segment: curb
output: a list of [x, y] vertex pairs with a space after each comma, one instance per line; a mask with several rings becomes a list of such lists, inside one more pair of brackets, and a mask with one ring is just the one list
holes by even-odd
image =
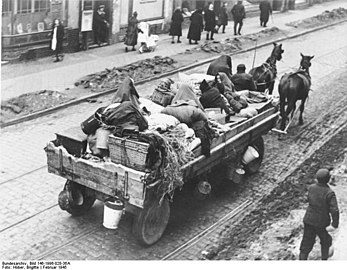
[[[115, 88], [103, 92], [89, 95], [54, 107], [15, 119], [0, 124], [0, 128], [2, 128], [10, 126], [27, 121], [35, 119], [40, 117], [45, 116], [62, 109], [87, 101], [87, 100], [110, 94], [116, 91], [119, 88]], [[229, 54], [230, 56], [239, 54], [247, 52], [270, 45], [274, 42], [278, 42], [299, 37], [317, 31], [339, 24], [347, 21], [347, 19], [344, 19], [337, 22], [332, 23], [328, 25], [323, 25], [319, 27], [314, 28], [295, 34], [290, 35], [263, 43], [254, 47], [243, 49], [233, 53]], [[198, 66], [206, 64], [220, 57], [220, 54], [195, 63], [170, 71], [163, 73], [159, 75], [148, 78], [135, 82], [135, 86], [143, 84], [153, 80], [156, 80], [180, 72], [197, 67]]]

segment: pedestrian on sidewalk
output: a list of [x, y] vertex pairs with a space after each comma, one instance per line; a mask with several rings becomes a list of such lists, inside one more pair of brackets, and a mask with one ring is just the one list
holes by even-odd
[[[242, 0], [238, 0], [237, 4], [235, 4], [231, 10], [232, 16], [233, 14], [234, 26], [234, 35], [238, 35], [237, 34], [241, 35], [241, 31], [243, 24], [243, 20], [246, 16], [245, 11], [245, 9], [242, 3]], [[238, 29], [237, 31], [237, 27], [238, 25]]]
[[94, 23], [95, 43], [101, 46], [101, 43], [107, 43], [107, 39], [108, 33], [109, 23], [106, 18], [105, 7], [104, 5], [100, 5], [96, 13], [95, 14], [95, 18], [94, 16], [95, 21]]
[[54, 61], [54, 62], [58, 62], [63, 60], [63, 56], [62, 54], [63, 48], [64, 28], [64, 27], [59, 19], [55, 19], [53, 23], [52, 29], [51, 36], [50, 48], [52, 49], [54, 54], [56, 58]]
[[231, 76], [231, 80], [235, 87], [235, 91], [249, 90], [250, 91], [256, 91], [257, 89], [256, 85], [251, 75], [245, 72], [246, 70], [246, 68], [244, 64], [239, 64], [237, 67], [237, 73]]
[[139, 20], [138, 22], [137, 15], [138, 15], [136, 11], [134, 11], [132, 16], [129, 18], [128, 25], [126, 33], [125, 42], [124, 42], [126, 46], [124, 51], [128, 52], [128, 48], [127, 46], [132, 46], [132, 51], [135, 51], [135, 46], [137, 45], [138, 33], [138, 32], [142, 30], [139, 30], [138, 27]]
[[328, 232], [327, 229], [331, 223], [332, 228], [338, 228], [339, 222], [339, 211], [336, 196], [333, 190], [329, 187], [328, 183], [331, 177], [329, 169], [319, 169], [316, 174], [317, 183], [313, 184], [308, 187], [308, 202], [309, 204], [303, 220], [304, 224], [304, 232], [302, 241], [300, 247], [300, 251], [299, 260], [306, 260], [314, 245], [316, 236], [320, 237], [321, 251], [321, 260], [327, 260], [329, 256], [329, 249], [332, 245], [332, 238]]
[[266, 25], [269, 19], [270, 14], [272, 14], [272, 10], [271, 5], [268, 0], [262, 0], [259, 5], [260, 13], [260, 26], [266, 27]]
[[[205, 10], [204, 18], [205, 22], [205, 31], [207, 31], [206, 38], [206, 40], [214, 40], [213, 35], [214, 35], [214, 31], [216, 24], [216, 15], [214, 11], [214, 5], [211, 3], [210, 3], [207, 10]], [[211, 32], [211, 36], [210, 34]]]
[[184, 20], [181, 9], [177, 7], [172, 16], [172, 18], [169, 35], [172, 36], [172, 40], [171, 43], [175, 43], [174, 41], [174, 37], [177, 36], [177, 43], [181, 43], [180, 38], [182, 35], [182, 23]]
[[189, 39], [189, 44], [192, 44], [192, 42], [190, 41], [194, 40], [196, 45], [197, 43], [198, 45], [198, 41], [200, 41], [201, 37], [201, 33], [203, 30], [203, 26], [204, 28], [203, 22], [202, 9], [200, 8], [193, 12], [193, 13], [190, 18], [191, 23], [189, 27], [188, 34], [187, 38]]
[[220, 11], [220, 22], [222, 27], [223, 25], [222, 29], [222, 33], [225, 33], [225, 29], [227, 24], [228, 24], [228, 13], [227, 8], [228, 4], [229, 3], [225, 2], [224, 1], [223, 6]]

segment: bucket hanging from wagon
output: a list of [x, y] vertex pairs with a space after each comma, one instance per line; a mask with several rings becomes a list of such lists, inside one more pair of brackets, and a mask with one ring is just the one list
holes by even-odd
[[259, 158], [259, 154], [257, 150], [253, 147], [252, 146], [248, 146], [247, 151], [246, 149], [245, 153], [242, 158], [242, 162], [245, 166], [246, 165], [257, 158]]
[[117, 229], [122, 215], [124, 211], [124, 204], [122, 201], [115, 199], [116, 200], [111, 200], [105, 201], [104, 208], [103, 226], [106, 228], [111, 229]]

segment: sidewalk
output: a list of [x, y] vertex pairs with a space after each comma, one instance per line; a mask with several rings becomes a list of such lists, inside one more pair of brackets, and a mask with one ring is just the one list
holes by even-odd
[[[53, 59], [49, 57], [34, 61], [17, 64], [8, 64], [1, 67], [1, 99], [4, 100], [26, 93], [47, 89], [64, 92], [66, 88], [74, 88], [74, 82], [83, 76], [103, 70], [106, 68], [119, 67], [134, 62], [159, 55], [164, 57], [181, 53], [192, 47], [186, 38], [188, 29], [183, 29], [183, 36], [181, 44], [171, 44], [171, 38], [168, 34], [160, 35], [159, 45], [155, 52], [142, 54], [137, 51], [125, 53], [123, 43], [119, 43], [112, 45], [71, 54], [65, 54], [64, 62], [53, 63]], [[320, 14], [326, 10], [331, 10], [340, 7], [347, 8], [347, 1], [337, 0], [315, 5], [309, 8], [301, 10], [291, 10], [285, 13], [274, 13], [268, 24], [269, 28], [275, 26], [290, 33], [297, 33], [296, 29], [285, 25], [286, 23], [311, 17]], [[259, 26], [259, 17], [245, 18], [242, 34], [244, 35], [258, 32], [264, 29]], [[215, 40], [220, 40], [233, 37], [233, 22], [229, 21], [225, 34], [215, 34]], [[201, 42], [205, 40], [205, 32], [203, 32]]]

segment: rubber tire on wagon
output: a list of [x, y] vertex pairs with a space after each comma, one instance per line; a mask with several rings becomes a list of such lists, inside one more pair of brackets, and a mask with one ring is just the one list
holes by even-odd
[[166, 228], [169, 221], [170, 213], [170, 204], [168, 199], [165, 197], [160, 206], [157, 199], [149, 201], [148, 203], [134, 219], [133, 224], [132, 230], [134, 235], [137, 240], [141, 245], [148, 246], [153, 244], [159, 240], [163, 234]]
[[248, 174], [252, 174], [256, 173], [259, 169], [261, 165], [264, 155], [264, 141], [262, 137], [260, 136], [253, 142], [249, 145], [255, 148], [259, 154], [259, 157], [252, 161], [246, 165], [245, 164], [245, 169]]
[[58, 203], [61, 209], [65, 210], [69, 213], [74, 216], [79, 216], [85, 214], [93, 205], [96, 199], [92, 192], [86, 187], [74, 182], [67, 180], [65, 185], [63, 191], [61, 191], [58, 197]]

